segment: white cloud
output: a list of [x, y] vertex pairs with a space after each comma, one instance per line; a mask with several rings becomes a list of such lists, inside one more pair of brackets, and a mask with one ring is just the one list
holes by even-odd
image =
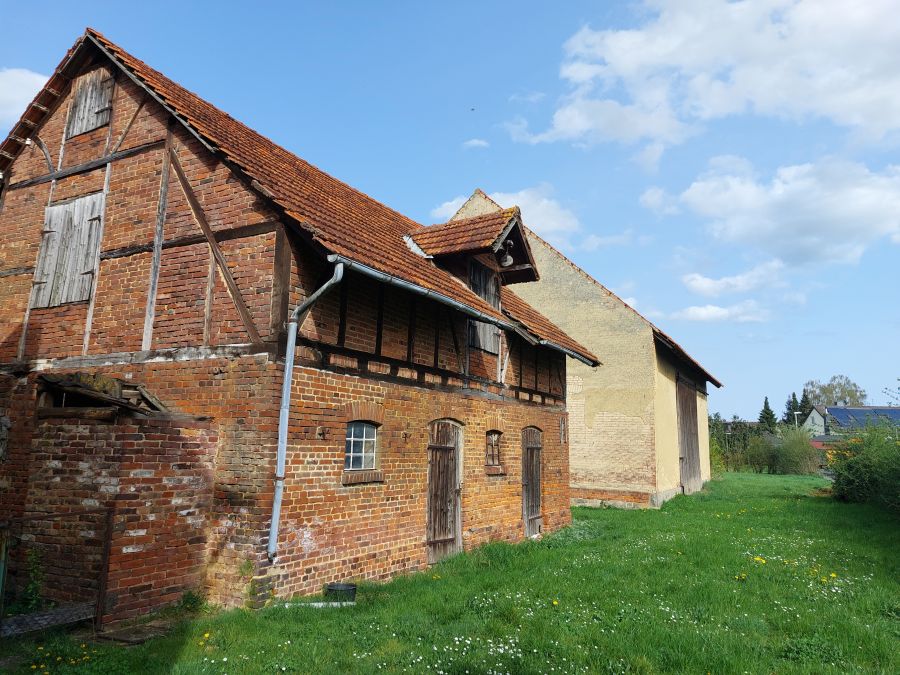
[[[613, 234], [585, 234], [583, 226], [575, 212], [565, 206], [555, 198], [553, 185], [542, 183], [536, 186], [525, 188], [516, 192], [494, 192], [489, 194], [490, 198], [503, 207], [519, 206], [526, 225], [552, 244], [564, 250], [578, 249], [592, 251], [605, 247], [630, 244], [634, 241], [634, 233], [629, 229]], [[444, 222], [450, 219], [467, 200], [466, 196], [458, 196], [435, 207], [429, 214], [438, 222]]]
[[753, 300], [748, 300], [729, 306], [721, 306], [709, 304], [701, 306], [691, 306], [675, 312], [671, 314], [670, 318], [680, 320], [703, 322], [715, 322], [726, 321], [742, 323], [749, 322], [762, 322], [768, 320], [769, 312]]
[[475, 148], [486, 148], [490, 146], [489, 142], [483, 139], [477, 138], [473, 138], [466, 141], [462, 144], [464, 148], [468, 149]]
[[626, 245], [631, 243], [633, 239], [633, 233], [631, 229], [627, 229], [620, 233], [609, 235], [598, 235], [592, 234], [585, 237], [578, 248], [588, 251], [593, 251], [611, 246]]
[[32, 99], [48, 80], [47, 76], [23, 68], [0, 68], [0, 131], [6, 129], [16, 121], [21, 116]]
[[741, 274], [714, 279], [697, 273], [683, 275], [682, 280], [686, 287], [693, 292], [704, 296], [713, 297], [730, 293], [743, 293], [755, 290], [759, 288], [783, 284], [780, 275], [784, 265], [781, 260], [775, 259], [759, 265]]
[[677, 199], [670, 195], [661, 188], [654, 186], [644, 191], [639, 199], [639, 203], [644, 207], [654, 212], [658, 215], [670, 215], [678, 213]]
[[571, 90], [559, 103], [548, 129], [532, 134], [523, 120], [511, 126], [516, 138], [523, 142], [576, 141], [586, 142], [611, 141], [650, 143], [650, 155], [659, 155], [664, 147], [681, 142], [706, 121], [745, 113], [801, 121], [811, 118], [823, 118], [874, 141], [900, 129], [900, 30], [896, 1], [798, 0], [644, 0], [636, 29], [596, 30], [584, 26], [564, 44], [565, 58], [559, 74]]
[[621, 298], [623, 302], [633, 308], [637, 308], [638, 302], [636, 298], [630, 296]]
[[828, 159], [821, 162], [780, 167], [769, 181], [761, 180], [745, 161], [731, 158], [714, 162], [708, 172], [698, 177], [680, 196], [680, 201], [695, 213], [710, 220], [709, 229], [716, 238], [724, 241], [754, 246], [788, 264], [833, 262], [856, 263], [867, 248], [882, 238], [896, 239], [900, 233], [900, 166], [890, 166], [881, 172], [873, 172], [860, 163]]
[[[556, 141], [578, 141], [592, 143], [608, 141], [619, 141], [631, 143], [647, 140], [664, 141], [669, 144], [681, 142], [687, 135], [688, 129], [666, 108], [645, 109], [636, 105], [623, 104], [611, 99], [589, 99], [579, 94], [570, 98], [554, 112], [551, 129], [538, 133], [530, 133], [527, 122], [519, 119], [507, 125], [514, 140], [533, 144]], [[662, 147], [659, 143], [653, 143], [654, 149], [641, 156], [645, 163], [655, 163], [661, 155]]]
[[458, 196], [443, 203], [431, 210], [430, 215], [437, 222], [447, 222], [462, 206], [466, 202], [468, 198], [464, 196]]
[[537, 91], [530, 91], [526, 92], [512, 94], [509, 98], [509, 101], [513, 103], [527, 103], [532, 104], [540, 102], [547, 95], [543, 92]]
[[784, 293], [781, 299], [785, 304], [795, 306], [801, 306], [806, 304], [807, 300], [807, 294], [802, 291], [789, 291]]
[[512, 193], [496, 192], [489, 194], [490, 198], [505, 208], [517, 205], [520, 207], [525, 224], [553, 244], [568, 248], [572, 246], [571, 237], [578, 234], [582, 227], [577, 215], [565, 207], [553, 196], [554, 190], [550, 184], [543, 183]]

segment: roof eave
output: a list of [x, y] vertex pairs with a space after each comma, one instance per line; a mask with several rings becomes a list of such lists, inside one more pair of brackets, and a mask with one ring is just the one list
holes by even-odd
[[660, 330], [654, 326], [653, 329], [653, 335], [657, 342], [667, 348], [680, 359], [686, 362], [700, 374], [709, 382], [719, 389], [725, 386], [701, 366], [676, 343], [667, 336]]

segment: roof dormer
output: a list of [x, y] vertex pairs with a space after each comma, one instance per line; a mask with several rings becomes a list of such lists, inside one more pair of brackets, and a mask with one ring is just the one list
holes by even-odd
[[533, 257], [523, 227], [519, 207], [503, 209], [497, 206], [497, 210], [470, 217], [456, 218], [446, 223], [423, 227], [412, 234], [413, 241], [423, 252], [445, 266], [452, 265], [455, 259], [466, 258], [470, 260], [476, 257], [489, 267], [496, 269], [503, 285], [534, 281], [539, 278]]

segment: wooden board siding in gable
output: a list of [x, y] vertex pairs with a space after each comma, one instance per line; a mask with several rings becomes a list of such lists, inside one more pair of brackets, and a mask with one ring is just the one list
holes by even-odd
[[94, 193], [64, 204], [49, 206], [46, 211], [41, 251], [35, 272], [32, 307], [50, 307], [72, 302], [89, 300], [93, 284], [94, 269], [99, 251], [103, 215], [104, 193]]
[[78, 77], [73, 86], [72, 104], [69, 113], [66, 131], [66, 137], [70, 138], [108, 124], [110, 119], [111, 102], [114, 79], [108, 67], [98, 67]]

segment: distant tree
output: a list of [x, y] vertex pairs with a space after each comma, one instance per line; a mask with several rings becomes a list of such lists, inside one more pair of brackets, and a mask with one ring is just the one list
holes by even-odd
[[808, 381], [804, 387], [804, 392], [808, 392], [811, 405], [852, 406], [865, 405], [867, 397], [865, 390], [844, 375], [835, 375], [826, 384], [815, 380]]
[[[895, 388], [887, 387], [883, 388], [882, 392], [888, 399], [888, 406], [896, 406], [900, 405], [900, 385]], [[897, 378], [897, 381], [900, 382], [900, 378]]]
[[782, 423], [793, 425], [794, 423], [794, 412], [801, 412], [800, 403], [796, 397], [796, 393], [792, 393], [790, 397], [786, 400], [785, 409], [782, 419]]
[[763, 428], [773, 433], [776, 431], [777, 425], [777, 419], [774, 412], [770, 406], [767, 396], [764, 400], [764, 405], [759, 415], [758, 422]]
[[804, 418], [812, 411], [813, 405], [810, 398], [808, 391], [804, 388], [799, 404], [801, 413]]

